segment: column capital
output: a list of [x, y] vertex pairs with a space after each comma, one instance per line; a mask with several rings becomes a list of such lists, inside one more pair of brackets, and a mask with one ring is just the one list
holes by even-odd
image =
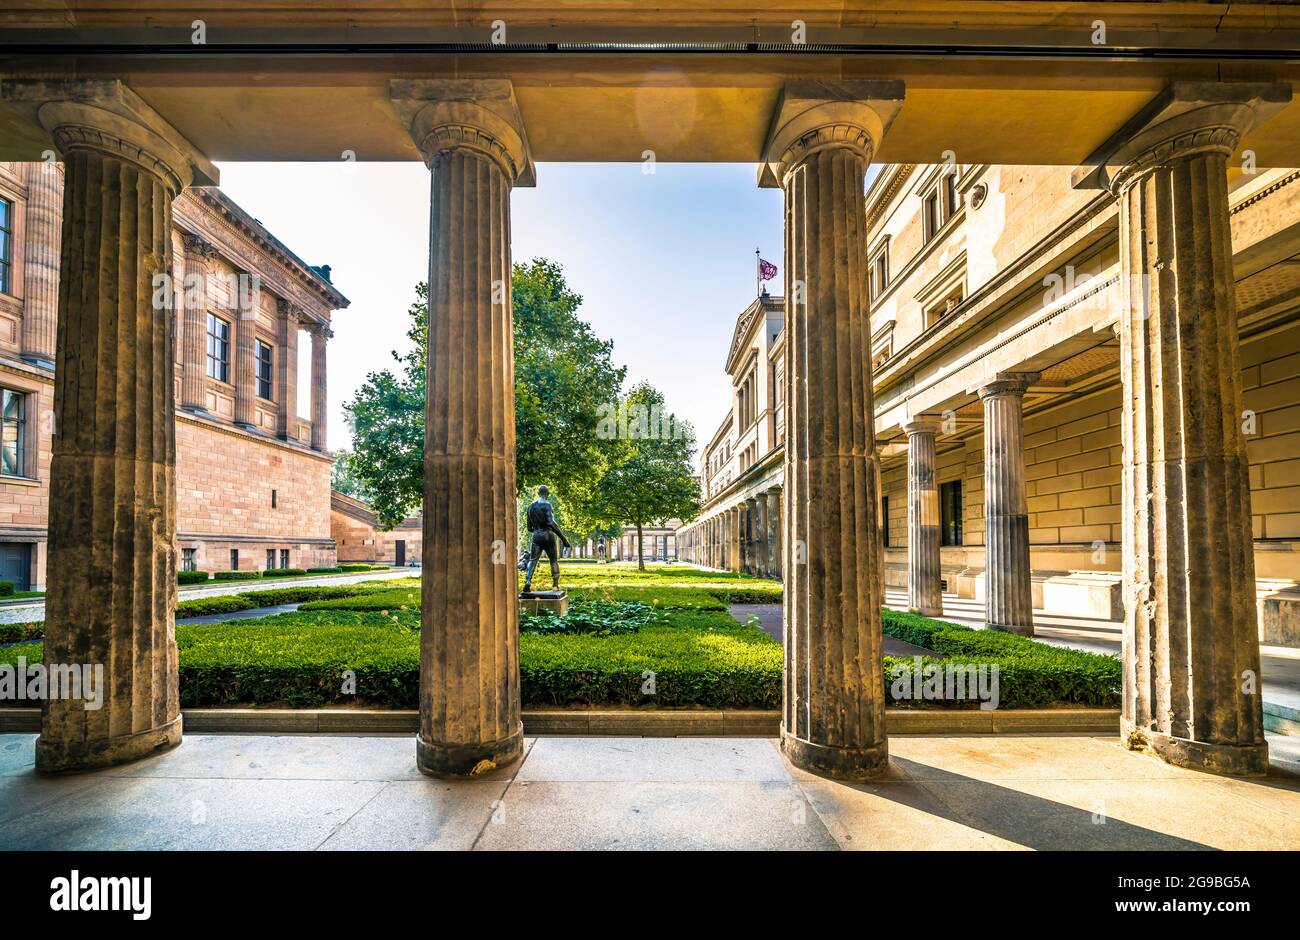
[[395, 79], [390, 82], [390, 99], [430, 169], [439, 154], [460, 149], [471, 150], [487, 157], [499, 166], [513, 186], [534, 187], [536, 173], [522, 118], [511, 81], [503, 79], [437, 79], [423, 80]]
[[800, 80], [786, 83], [771, 122], [760, 165], [758, 183], [761, 188], [776, 188], [784, 185], [786, 174], [813, 154], [829, 148], [843, 148], [856, 151], [869, 163], [885, 133], [900, 108], [904, 97], [904, 83], [898, 80], [858, 80], [832, 81]]
[[188, 232], [181, 232], [186, 259], [193, 257], [208, 261], [218, 256], [219, 252], [217, 248], [201, 236]]
[[990, 381], [978, 388], [977, 393], [981, 400], [999, 396], [1013, 395], [1018, 397], [1023, 396], [1029, 387], [1041, 378], [1041, 373], [1035, 372], [1006, 372], [999, 373]]
[[312, 337], [315, 340], [327, 341], [335, 336], [327, 323], [313, 320], [304, 322], [303, 327]]
[[220, 176], [215, 166], [166, 120], [119, 79], [65, 80], [8, 80], [0, 90], [0, 99], [8, 102], [46, 130], [62, 155], [74, 150], [90, 150], [128, 161], [161, 178], [174, 196], [189, 185], [218, 185]]
[[1173, 82], [1160, 93], [1074, 171], [1072, 182], [1076, 189], [1108, 189], [1116, 196], [1149, 170], [1196, 154], [1213, 153], [1228, 157], [1236, 150], [1242, 137], [1258, 124], [1284, 109], [1292, 98], [1289, 84], [1206, 82]]
[[941, 422], [938, 417], [923, 415], [919, 415], [910, 419], [901, 426], [902, 430], [910, 437], [917, 434], [935, 434], [940, 430]]

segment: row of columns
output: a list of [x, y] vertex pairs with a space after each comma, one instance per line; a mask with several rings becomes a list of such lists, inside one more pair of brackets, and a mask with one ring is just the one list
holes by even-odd
[[[300, 329], [306, 329], [312, 338], [311, 383], [311, 448], [323, 452], [327, 449], [327, 340], [333, 335], [326, 325], [307, 318], [285, 299], [277, 303], [278, 359], [274, 367], [279, 396], [276, 420], [276, 436], [284, 440], [298, 439], [297, 376], [297, 340]], [[181, 381], [181, 408], [196, 412], [207, 412], [207, 286], [218, 251], [215, 246], [196, 234], [183, 234], [186, 291], [182, 292]], [[233, 355], [234, 423], [246, 428], [254, 428], [257, 372], [255, 325], [260, 311], [242, 306], [257, 295], [239, 291], [229, 319]]]
[[[1267, 104], [1290, 99], [1274, 86], [1200, 84], [1170, 89], [1095, 163], [1120, 204], [1120, 247], [1125, 283], [1122, 323], [1126, 611], [1123, 725], [1129, 746], [1150, 748], [1171, 762], [1233, 773], [1259, 773], [1267, 767], [1258, 684], [1259, 655], [1253, 612], [1253, 562], [1225, 180], [1227, 159]], [[152, 275], [171, 268], [171, 201], [193, 179], [193, 160], [180, 136], [117, 82], [104, 106], [46, 82], [10, 82], [0, 94], [31, 104], [65, 159], [64, 270], [80, 273], [60, 280], [55, 411], [58, 423], [52, 468], [46, 662], [109, 664], [103, 707], [93, 712], [70, 700], [47, 702], [36, 753], [41, 770], [81, 768], [130, 760], [178, 742], [181, 729], [172, 616], [175, 592], [174, 314], [152, 306]], [[787, 323], [785, 506], [780, 512], [785, 636], [781, 748], [794, 764], [824, 775], [857, 779], [878, 773], [887, 763], [881, 633], [881, 546], [876, 538], [878, 507], [868, 310], [861, 262], [866, 256], [865, 171], [902, 100], [901, 82], [788, 82], [765, 150], [762, 181], [784, 190]], [[476, 774], [514, 760], [522, 752], [514, 570], [492, 558], [516, 556], [509, 220], [511, 187], [533, 178], [521, 118], [508, 80], [393, 81], [392, 98], [432, 172], [420, 704], [417, 763], [428, 774]], [[1010, 472], [985, 499], [1004, 558], [1019, 558], [1023, 479]], [[994, 427], [1016, 427], [1014, 389], [993, 389], [984, 399]], [[917, 520], [930, 518], [927, 475], [916, 473]], [[738, 558], [740, 529], [733, 518], [716, 541]], [[991, 462], [1006, 460], [1009, 432], [991, 435]]]
[[677, 534], [679, 557], [695, 564], [759, 577], [779, 579], [782, 571], [781, 528], [781, 486], [775, 486], [749, 497], [732, 507], [680, 530]]
[[[984, 409], [984, 463], [985, 617], [988, 627], [1033, 636], [1031, 567], [1023, 439], [1023, 395], [1038, 377], [1038, 373], [1003, 373], [977, 391]], [[921, 416], [903, 426], [908, 439], [907, 461], [908, 503], [908, 610], [932, 617], [942, 616], [941, 516], [936, 478], [936, 438], [940, 425], [936, 418]]]

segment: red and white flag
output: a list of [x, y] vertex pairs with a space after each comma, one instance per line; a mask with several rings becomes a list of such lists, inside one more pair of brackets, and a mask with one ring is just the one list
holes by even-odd
[[761, 281], [766, 281], [774, 279], [778, 272], [775, 265], [759, 257], [758, 262], [758, 276]]

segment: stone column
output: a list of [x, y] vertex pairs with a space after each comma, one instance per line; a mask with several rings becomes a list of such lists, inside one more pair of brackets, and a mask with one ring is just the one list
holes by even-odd
[[882, 771], [887, 766], [880, 604], [877, 594], [876, 488], [870, 462], [874, 434], [870, 338], [864, 268], [867, 233], [863, 198], [864, 176], [876, 146], [902, 99], [901, 82], [788, 82], [778, 107], [759, 182], [782, 186], [785, 196], [785, 278], [787, 347], [784, 545], [786, 554], [784, 605], [785, 653], [782, 749], [793, 764], [821, 775], [859, 780]]
[[206, 411], [206, 349], [207, 287], [211, 261], [216, 255], [215, 248], [199, 236], [185, 232], [182, 237], [184, 245], [184, 290], [178, 293], [183, 300], [181, 407], [193, 411]]
[[1023, 439], [1023, 396], [1028, 387], [1040, 377], [1037, 373], [1004, 373], [978, 391], [984, 406], [984, 514], [986, 623], [989, 628], [1030, 636], [1034, 635], [1029, 535]]
[[742, 515], [742, 532], [744, 549], [742, 567], [742, 572], [750, 576], [759, 574], [758, 555], [758, 544], [757, 533], [759, 525], [756, 499], [748, 498], [743, 502]]
[[312, 339], [311, 384], [311, 449], [323, 452], [327, 450], [327, 341], [333, 334], [325, 324], [314, 324], [310, 330]]
[[1230, 158], [1248, 129], [1285, 107], [1291, 96], [1289, 86], [1206, 83], [1172, 84], [1076, 174], [1076, 185], [1105, 185], [1117, 198], [1120, 211], [1123, 494], [1125, 621], [1122, 735], [1130, 748], [1151, 750], [1171, 763], [1219, 773], [1264, 774], [1269, 756], [1263, 732], [1248, 459], [1242, 431], [1242, 398], [1226, 173]]
[[909, 610], [927, 616], [941, 616], [943, 609], [941, 584], [940, 515], [938, 491], [935, 479], [935, 436], [939, 426], [938, 419], [919, 417], [902, 427], [908, 438], [908, 596]]
[[744, 517], [744, 504], [742, 503], [733, 508], [732, 513], [730, 531], [732, 546], [732, 552], [729, 569], [735, 573], [743, 573], [744, 557], [744, 539], [743, 535]]
[[60, 164], [42, 161], [25, 164], [27, 195], [24, 252], [23, 317], [21, 329], [21, 357], [46, 368], [54, 368], [59, 294], [59, 272], [63, 202], [63, 169]]
[[393, 81], [392, 96], [432, 172], [431, 233], [424, 501], [420, 716], [417, 752], [419, 770], [432, 775], [472, 775], [515, 761], [522, 751], [518, 637], [514, 382], [510, 242], [510, 197], [513, 184], [531, 179], [531, 162], [511, 84], [503, 80]]
[[59, 293], [54, 405], [56, 424], [50, 475], [48, 566], [44, 659], [48, 666], [101, 668], [102, 707], [90, 709], [84, 699], [56, 698], [45, 701], [34, 763], [41, 772], [80, 770], [128, 762], [176, 745], [182, 737], [173, 618], [176, 596], [176, 523], [174, 345], [174, 308], [168, 291], [158, 291], [153, 279], [172, 270], [172, 200], [194, 179], [196, 160], [209, 181], [216, 171], [140, 99], [118, 81], [12, 82], [0, 91], [8, 101], [27, 107], [50, 133], [65, 163], [61, 269]]
[[276, 352], [275, 370], [279, 396], [277, 416], [277, 436], [284, 440], [296, 440], [298, 436], [297, 375], [299, 316], [288, 300], [280, 299], [278, 303], [278, 317], [279, 347]]
[[768, 503], [765, 492], [758, 494], [755, 500], [754, 528], [755, 534], [755, 554], [753, 572], [757, 577], [769, 577], [770, 544], [768, 538], [770, 525], [768, 516], [769, 512]]
[[[236, 299], [237, 311], [235, 362], [235, 392], [233, 416], [235, 423], [247, 428], [254, 428], [256, 391], [256, 326], [259, 310], [256, 290], [247, 297], [241, 289]], [[251, 278], [251, 274], [242, 275]]]
[[782, 553], [780, 535], [782, 529], [781, 508], [781, 489], [777, 487], [766, 492], [769, 555], [768, 556], [768, 576], [779, 580], [782, 576]]

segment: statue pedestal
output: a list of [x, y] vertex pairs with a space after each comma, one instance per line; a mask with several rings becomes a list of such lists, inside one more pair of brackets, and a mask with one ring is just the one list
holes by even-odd
[[564, 616], [569, 608], [569, 600], [566, 590], [557, 591], [539, 591], [521, 592], [519, 595], [520, 613], [537, 614], [544, 610], [549, 611], [558, 616]]

